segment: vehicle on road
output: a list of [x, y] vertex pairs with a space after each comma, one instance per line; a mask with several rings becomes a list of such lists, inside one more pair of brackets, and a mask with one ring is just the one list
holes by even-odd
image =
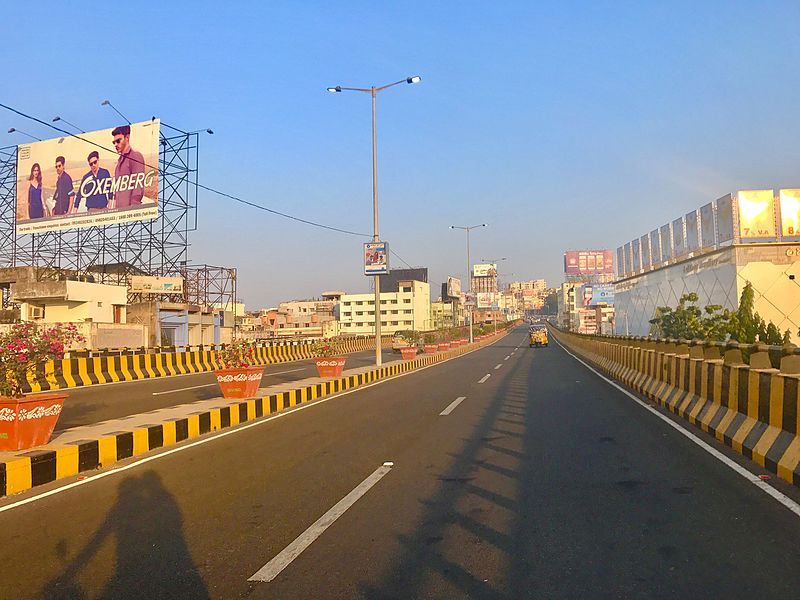
[[548, 335], [546, 327], [531, 327], [529, 331], [529, 347], [535, 347], [548, 346]]

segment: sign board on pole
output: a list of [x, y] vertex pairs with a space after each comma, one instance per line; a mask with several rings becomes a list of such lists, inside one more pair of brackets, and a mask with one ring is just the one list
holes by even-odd
[[364, 252], [364, 274], [368, 276], [380, 275], [389, 273], [388, 242], [371, 242], [363, 244]]
[[181, 277], [166, 277], [144, 276], [130, 276], [130, 293], [160, 294], [183, 294], [184, 288], [184, 279]]
[[488, 309], [492, 306], [494, 298], [494, 294], [489, 292], [480, 292], [476, 294], [477, 300], [477, 308], [482, 309]]

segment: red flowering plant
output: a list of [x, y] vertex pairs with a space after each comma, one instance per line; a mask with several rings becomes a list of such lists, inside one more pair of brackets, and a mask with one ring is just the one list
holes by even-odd
[[321, 358], [326, 358], [338, 356], [341, 354], [341, 350], [336, 343], [329, 339], [322, 339], [314, 342], [311, 347], [311, 352], [314, 357]]
[[232, 369], [249, 367], [253, 365], [256, 359], [254, 346], [242, 340], [235, 340], [230, 344], [224, 345], [223, 349], [217, 352], [217, 358], [222, 369]]
[[25, 394], [24, 385], [29, 375], [35, 375], [37, 366], [51, 360], [59, 360], [63, 358], [67, 346], [73, 343], [84, 342], [85, 338], [79, 334], [76, 327], [71, 324], [66, 325], [38, 326], [31, 321], [13, 325], [7, 332], [0, 334], [0, 396], [20, 398]]

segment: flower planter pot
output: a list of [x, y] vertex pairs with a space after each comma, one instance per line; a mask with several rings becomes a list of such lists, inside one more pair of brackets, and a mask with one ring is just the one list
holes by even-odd
[[401, 349], [401, 352], [403, 360], [412, 360], [416, 358], [417, 352], [417, 347], [406, 347]]
[[18, 398], [12, 398], [0, 397], [0, 451], [14, 451], [27, 449], [48, 443], [60, 414], [66, 394], [46, 394]]
[[438, 346], [438, 350], [441, 351], [448, 350], [450, 347], [450, 343], [448, 342], [444, 343], [439, 343]]
[[425, 344], [424, 347], [424, 351], [427, 355], [427, 353], [432, 353], [436, 352], [438, 347], [437, 344]]
[[263, 367], [244, 367], [237, 368], [214, 370], [221, 391], [224, 398], [237, 399], [253, 398], [257, 395], [263, 375]]
[[324, 357], [322, 358], [315, 358], [315, 361], [319, 377], [325, 378], [340, 377], [342, 374], [346, 361], [346, 357]]

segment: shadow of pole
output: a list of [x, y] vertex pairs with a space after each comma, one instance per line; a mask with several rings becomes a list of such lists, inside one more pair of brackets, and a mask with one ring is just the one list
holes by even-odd
[[[63, 573], [46, 584], [39, 596], [49, 599], [97, 597], [108, 598], [209, 598], [209, 592], [193, 561], [183, 534], [183, 521], [180, 509], [172, 496], [165, 488], [156, 472], [149, 471], [137, 477], [127, 477], [120, 483], [117, 501], [91, 539], [66, 567]], [[104, 542], [113, 537], [116, 551], [115, 569], [110, 578], [103, 581], [93, 581], [88, 584], [89, 590], [82, 589], [79, 578], [84, 567], [108, 549]], [[67, 542], [63, 541], [58, 544], [63, 547]]]

